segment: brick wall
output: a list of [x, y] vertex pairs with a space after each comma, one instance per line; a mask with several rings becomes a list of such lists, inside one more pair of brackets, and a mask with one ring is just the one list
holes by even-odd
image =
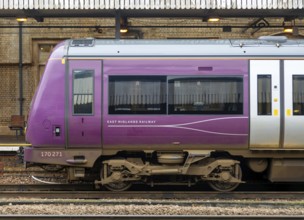
[[[19, 102], [18, 63], [19, 59], [18, 52], [18, 28], [0, 28], [0, 77], [1, 81], [0, 86], [0, 135], [15, 134], [7, 128], [12, 114], [19, 114]], [[49, 28], [27, 28], [23, 30], [23, 60], [24, 64], [23, 73], [23, 91], [25, 100], [24, 103], [24, 115], [27, 115], [30, 103], [38, 82], [39, 74], [37, 68], [37, 57], [34, 56], [33, 45], [34, 41], [42, 41], [53, 40], [60, 41], [60, 39], [89, 37], [100, 38], [114, 38], [115, 30], [105, 28], [98, 33], [95, 28], [83, 28], [79, 29], [67, 28], [57, 28], [53, 29]], [[244, 32], [239, 28], [233, 28], [231, 32], [224, 33], [221, 28], [186, 28], [182, 29], [172, 28], [142, 28], [141, 30], [145, 39], [187, 38], [256, 38], [262, 35], [267, 35], [280, 32], [282, 28], [274, 29], [262, 29], [251, 36], [252, 28]], [[31, 18], [24, 25], [70, 25], [107, 26], [105, 25], [114, 26], [114, 19], [96, 18], [67, 18], [63, 19], [46, 19], [40, 24]], [[136, 19], [128, 19], [132, 26], [158, 25], [163, 27], [177, 25], [194, 25], [198, 26], [203, 25], [213, 25], [215, 24], [203, 23], [201, 19], [173, 19], [169, 18], [163, 19], [156, 18], [150, 19]], [[220, 21], [220, 25], [245, 25], [250, 23], [253, 19], [225, 19]], [[0, 25], [18, 25], [16, 19], [0, 19]], [[276, 19], [271, 21], [273, 25], [282, 25], [282, 19]], [[297, 21], [299, 25], [303, 25], [304, 21]]]
[[0, 103], [1, 101], [0, 110], [0, 134], [7, 134], [7, 130], [8, 130], [6, 126], [8, 125], [10, 118], [11, 114], [17, 114], [18, 112], [18, 106], [16, 105], [18, 96], [18, 92], [17, 88], [18, 80], [17, 75], [18, 71], [18, 67], [14, 65], [0, 65], [0, 77], [1, 81], [0, 86]]

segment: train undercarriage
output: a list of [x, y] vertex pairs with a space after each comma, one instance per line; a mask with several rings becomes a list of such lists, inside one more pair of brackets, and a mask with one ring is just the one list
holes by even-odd
[[[102, 155], [96, 150], [82, 152], [81, 156], [77, 150], [70, 150], [62, 152], [58, 152], [58, 150], [46, 151], [51, 155], [61, 154], [66, 156], [59, 161], [48, 157], [41, 157], [34, 163], [26, 163], [26, 167], [35, 166], [39, 166], [49, 171], [55, 171], [59, 169], [66, 169], [68, 182], [78, 181], [95, 182], [97, 189], [101, 186], [113, 191], [121, 191], [126, 190], [135, 183], [143, 183], [151, 186], [158, 185], [181, 185], [192, 186], [200, 182], [207, 182], [214, 190], [221, 191], [231, 191], [238, 187], [240, 183], [254, 181], [258, 180], [274, 182], [304, 182], [304, 173], [302, 172], [304, 165], [304, 152], [300, 151], [258, 150], [232, 150], [228, 151], [206, 150], [191, 150], [169, 151], [152, 150], [142, 151], [110, 151], [106, 152]], [[45, 150], [38, 149], [33, 152], [34, 155], [44, 155]]]
[[152, 186], [157, 185], [173, 185], [175, 184], [191, 186], [201, 181], [205, 181], [214, 189], [218, 191], [230, 191], [235, 189], [242, 181], [242, 171], [239, 161], [227, 158], [216, 158], [210, 157], [210, 152], [202, 153], [203, 152], [197, 153], [193, 152], [189, 153], [177, 152], [160, 152], [162, 153], [157, 153], [155, 161], [155, 157], [151, 157], [151, 160], [145, 160], [137, 157], [115, 158], [103, 161], [100, 171], [100, 180], [95, 182], [96, 185], [103, 185], [108, 189], [114, 191], [119, 191], [126, 190], [135, 182], [143, 182]]

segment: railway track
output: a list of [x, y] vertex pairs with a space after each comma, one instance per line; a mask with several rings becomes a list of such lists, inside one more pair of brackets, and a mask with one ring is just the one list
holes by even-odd
[[[132, 205], [142, 206], [149, 205], [149, 206], [154, 205], [178, 206], [187, 207], [197, 206], [214, 207], [252, 207], [282, 207], [286, 206], [291, 207], [298, 207], [302, 206], [302, 200], [282, 200], [280, 201], [275, 199], [269, 200], [251, 200], [228, 198], [224, 200], [206, 198], [199, 200], [201, 199], [183, 198], [185, 199], [177, 198], [162, 198], [158, 199], [154, 198], [153, 199], [133, 198], [112, 198], [107, 197], [97, 198], [83, 199], [70, 197], [65, 194], [60, 194], [66, 197], [57, 197], [47, 198], [50, 200], [46, 200], [40, 195], [42, 198], [37, 199], [33, 199], [35, 195], [29, 198], [25, 198], [22, 193], [16, 200], [12, 199], [15, 197], [9, 197], [8, 200], [0, 200], [0, 206], [10, 205], [8, 206], [17, 205], [83, 205], [87, 205], [110, 206], [121, 205], [125, 206]], [[57, 193], [52, 195], [58, 195]]]
[[[77, 209], [77, 207], [91, 206], [100, 207], [138, 207], [139, 210], [145, 209], [150, 209], [154, 207], [175, 207], [175, 209], [199, 207], [204, 207], [208, 209], [233, 209], [236, 207], [243, 210], [264, 208], [269, 209], [292, 209], [297, 210], [302, 208], [301, 198], [303, 198], [303, 193], [279, 193], [275, 192], [266, 194], [269, 201], [264, 201], [260, 197], [266, 193], [241, 192], [233, 193], [189, 192], [171, 192], [170, 195], [166, 192], [124, 192], [117, 193], [109, 192], [89, 191], [85, 192], [69, 191], [56, 192], [52, 191], [42, 192], [43, 191], [36, 192], [32, 191], [22, 192], [15, 192], [7, 191], [6, 197], [1, 191], [0, 198], [1, 198], [0, 207], [18, 207], [18, 208], [42, 206], [53, 209], [49, 207], [74, 207], [71, 209]], [[8, 219], [123, 219], [178, 219], [182, 220], [201, 219], [277, 219], [303, 219], [303, 216], [297, 215], [287, 215], [281, 216], [277, 215], [273, 216], [269, 215], [256, 216], [244, 215], [198, 215], [192, 216], [172, 215], [168, 216], [150, 215], [100, 215], [62, 216], [43, 216], [39, 215], [17, 216], [0, 216]], [[297, 200], [297, 198], [301, 201], [281, 201], [275, 200], [281, 198]], [[43, 199], [32, 199], [36, 197]], [[170, 211], [170, 208], [163, 208]], [[252, 199], [248, 202], [246, 199]], [[137, 197], [141, 200], [136, 200]]]
[[257, 199], [262, 200], [273, 199], [302, 200], [304, 197], [304, 191], [241, 191], [224, 193], [211, 191], [159, 191], [148, 191], [140, 188], [136, 191], [131, 191], [115, 192], [100, 190], [96, 190], [94, 185], [90, 184], [35, 184], [31, 185], [0, 185], [0, 197], [5, 198], [17, 198], [21, 197], [26, 198], [58, 198], [81, 199], [101, 199], [105, 198], [120, 199], [215, 199], [219, 200], [236, 199]]
[[[57, 215], [43, 216], [44, 212], [34, 216], [30, 215], [26, 216], [0, 216], [1, 219], [79, 219], [179, 219], [181, 220], [186, 219], [303, 219], [302, 212], [288, 212], [291, 216], [287, 214], [283, 216], [273, 214], [279, 213], [282, 214], [282, 210], [300, 210], [304, 207], [302, 203], [304, 196], [304, 192], [279, 192], [275, 191], [271, 192], [234, 192], [226, 193], [199, 191], [146, 191], [139, 189], [139, 191], [113, 192], [96, 190], [92, 184], [82, 184], [49, 185], [44, 184], [40, 185], [26, 185], [20, 186], [4, 185], [0, 185], [0, 207], [6, 207], [20, 209], [20, 207], [44, 207], [39, 210], [52, 209], [58, 209], [55, 207], [66, 207], [76, 211], [80, 207], [108, 207], [114, 210], [123, 209], [128, 210], [129, 215], [120, 215], [126, 213], [120, 210], [118, 215], [114, 215], [104, 212], [108, 215], [98, 215], [99, 212], [94, 213], [95, 215], [84, 215], [91, 212], [85, 212], [79, 216], [74, 216], [63, 214], [59, 216]], [[188, 216], [178, 215], [170, 215], [166, 211], [158, 212], [158, 214], [166, 213], [166, 216], [154, 215], [150, 213], [144, 216], [140, 215], [131, 215], [135, 206], [142, 213], [147, 214], [141, 210], [158, 209], [169, 210], [172, 208], [178, 210], [188, 210], [205, 208], [210, 211], [208, 215], [196, 215], [192, 216], [191, 212], [183, 211]], [[233, 213], [240, 213], [240, 215], [222, 214], [218, 214], [213, 216], [214, 212], [209, 210], [220, 210], [220, 211], [236, 209], [236, 207], [241, 210]], [[261, 208], [265, 211], [260, 214], [257, 210], [253, 213], [258, 213], [258, 216], [252, 216], [247, 211], [251, 209], [259, 210]], [[272, 215], [267, 212], [264, 216], [266, 210], [281, 210], [279, 211], [272, 211]]]

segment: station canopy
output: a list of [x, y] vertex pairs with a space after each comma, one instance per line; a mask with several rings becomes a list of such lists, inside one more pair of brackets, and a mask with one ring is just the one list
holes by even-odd
[[119, 10], [122, 16], [133, 17], [204, 17], [209, 16], [232, 17], [283, 17], [304, 18], [304, 0], [216, 0], [0, 0], [0, 17], [14, 17], [18, 16], [37, 17], [114, 17]]

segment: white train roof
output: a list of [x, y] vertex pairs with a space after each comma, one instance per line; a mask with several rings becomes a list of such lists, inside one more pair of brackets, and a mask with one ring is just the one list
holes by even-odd
[[250, 40], [246, 39], [220, 40], [110, 40], [88, 39], [82, 39], [70, 40], [66, 41], [67, 57], [85, 57], [87, 56], [100, 57], [160, 57], [198, 56], [204, 56], [208, 57], [217, 56], [233, 56], [237, 57], [260, 56], [281, 56], [304, 56], [304, 40], [288, 40], [284, 37], [262, 37], [264, 38]]

